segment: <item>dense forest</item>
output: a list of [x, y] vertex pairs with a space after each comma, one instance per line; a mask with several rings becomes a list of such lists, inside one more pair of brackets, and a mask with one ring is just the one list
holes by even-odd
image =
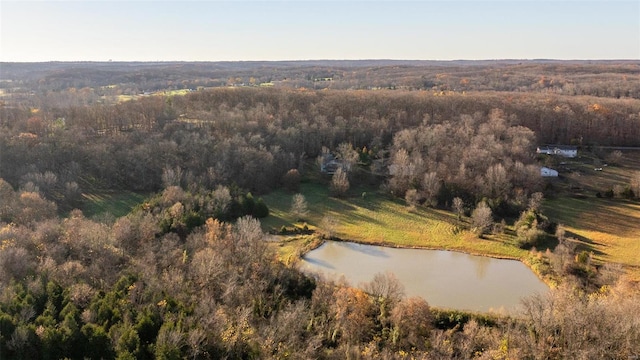
[[[564, 236], [540, 211], [541, 194], [550, 190], [540, 176], [540, 160], [534, 152], [538, 144], [573, 144], [587, 151], [610, 146], [640, 146], [640, 90], [636, 63], [502, 63], [490, 64], [353, 63], [319, 64], [100, 64], [41, 64], [28, 74], [29, 64], [12, 64], [2, 74], [4, 90], [0, 111], [0, 358], [209, 359], [292, 358], [559, 359], [628, 358], [640, 355], [640, 289], [614, 266], [594, 266], [587, 254], [575, 252]], [[558, 245], [545, 258], [561, 283], [550, 295], [525, 299], [522, 313], [507, 316], [431, 308], [424, 299], [408, 297], [392, 274], [380, 274], [357, 290], [345, 283], [311, 277], [279, 261], [258, 221], [270, 213], [261, 196], [281, 188], [319, 171], [321, 163], [331, 154], [342, 166], [324, 181], [334, 196], [347, 196], [348, 186], [374, 189], [415, 204], [469, 213], [488, 207], [490, 222], [507, 219], [541, 240], [553, 237]], [[125, 216], [86, 217], [79, 209], [87, 200], [82, 194], [96, 190], [146, 193], [147, 199]], [[193, 87], [184, 95], [155, 94], [118, 102], [104, 96], [127, 86], [132, 92]], [[629, 198], [639, 197], [629, 186]], [[258, 86], [279, 81], [281, 86]]]
[[[482, 183], [488, 183], [489, 169], [520, 179], [506, 189], [536, 190], [536, 184], [521, 184], [531, 175], [535, 145], [547, 143], [574, 144], [588, 148], [604, 145], [638, 146], [640, 137], [640, 104], [639, 100], [601, 99], [528, 94], [522, 95], [486, 93], [440, 96], [418, 92], [305, 91], [241, 88], [221, 88], [172, 97], [155, 96], [113, 105], [32, 108], [17, 106], [3, 107], [0, 143], [3, 159], [0, 176], [15, 187], [31, 183], [59, 197], [82, 185], [156, 192], [162, 188], [162, 174], [165, 169], [179, 169], [185, 176], [179, 180], [185, 188], [197, 186], [232, 185], [260, 194], [274, 189], [288, 170], [302, 167], [304, 161], [321, 155], [324, 146], [334, 152], [343, 143], [350, 144], [371, 166], [370, 174], [384, 175], [387, 170], [373, 159], [386, 162], [403, 161], [418, 168], [411, 181], [434, 170], [437, 178], [472, 192], [476, 200], [488, 195], [497, 196]], [[403, 148], [409, 158], [402, 160], [399, 155]]]

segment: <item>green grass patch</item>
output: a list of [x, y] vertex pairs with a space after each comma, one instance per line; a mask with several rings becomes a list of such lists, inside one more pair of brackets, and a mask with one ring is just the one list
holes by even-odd
[[125, 216], [137, 205], [143, 202], [147, 196], [146, 195], [128, 191], [96, 191], [98, 192], [86, 193], [83, 194], [84, 204], [81, 209], [86, 217], [92, 217], [109, 213], [117, 218], [118, 217]]
[[[411, 211], [401, 200], [392, 198], [377, 191], [352, 191], [355, 195], [342, 199], [331, 197], [326, 186], [316, 183], [303, 183], [300, 190], [307, 200], [309, 211], [306, 221], [310, 228], [322, 231], [322, 220], [326, 215], [336, 219], [335, 236], [345, 240], [402, 247], [416, 247], [455, 250], [469, 253], [521, 259], [527, 255], [527, 251], [515, 247], [513, 237], [505, 234], [491, 235], [484, 239], [480, 239], [466, 228], [468, 224], [458, 223], [455, 215], [447, 211], [421, 207]], [[263, 197], [270, 210], [270, 216], [262, 220], [265, 231], [276, 231], [283, 226], [291, 226], [296, 221], [289, 213], [293, 194], [280, 190]]]
[[281, 241], [272, 243], [276, 248], [276, 252], [280, 260], [287, 265], [295, 264], [301, 257], [305, 253], [316, 248], [322, 243], [322, 239], [316, 235], [302, 235], [298, 236], [283, 237]]

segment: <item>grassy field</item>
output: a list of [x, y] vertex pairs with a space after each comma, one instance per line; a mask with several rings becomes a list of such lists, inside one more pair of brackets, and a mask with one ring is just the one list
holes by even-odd
[[[457, 223], [456, 216], [452, 213], [440, 210], [423, 208], [411, 211], [402, 201], [390, 198], [376, 191], [368, 192], [364, 195], [357, 190], [352, 193], [361, 195], [340, 199], [330, 197], [325, 185], [315, 184], [302, 184], [300, 191], [307, 200], [309, 211], [306, 221], [311, 230], [320, 227], [323, 217], [330, 216], [336, 220], [335, 236], [345, 240], [367, 243], [384, 244], [392, 246], [446, 249], [507, 258], [524, 258], [528, 252], [513, 246], [513, 238], [506, 235], [490, 236], [486, 239], [480, 239], [470, 231], [464, 230]], [[296, 224], [301, 227], [289, 213], [291, 201], [293, 195], [284, 191], [278, 191], [263, 197], [270, 210], [270, 216], [262, 221], [265, 230], [277, 230], [284, 226], [291, 227]]]
[[551, 220], [563, 224], [568, 232], [568, 235], [577, 239], [581, 248], [592, 251], [596, 260], [604, 262], [611, 262], [623, 264], [629, 271], [632, 278], [640, 281], [640, 203], [619, 199], [578, 198], [564, 197], [558, 199], [550, 200], [545, 203], [544, 210]]
[[622, 186], [628, 186], [632, 175], [636, 171], [640, 171], [640, 151], [635, 150], [622, 152], [623, 156], [618, 162], [618, 164], [608, 164], [606, 160], [607, 152], [603, 151], [600, 156], [588, 152], [580, 153], [579, 157], [572, 159], [568, 159], [559, 157], [555, 158], [549, 158], [551, 167], [558, 170], [561, 176], [558, 180], [552, 183], [561, 196], [583, 195], [590, 196], [594, 196], [598, 192], [603, 193], [617, 185]]
[[[633, 173], [640, 170], [640, 151], [625, 151], [618, 164], [607, 164], [605, 160], [591, 154], [583, 154], [578, 158], [565, 160], [560, 169], [561, 179], [554, 181], [553, 185], [557, 192], [555, 198], [545, 201], [544, 212], [551, 220], [564, 225], [571, 236], [579, 240], [579, 247], [593, 252], [596, 261], [620, 263], [624, 265], [633, 279], [640, 281], [640, 202], [616, 198], [608, 199], [595, 197], [597, 192], [603, 193], [617, 185], [627, 186]], [[603, 168], [596, 172], [595, 168]]]
[[128, 191], [104, 191], [102, 192], [95, 192], [82, 194], [85, 202], [81, 210], [82, 210], [85, 216], [92, 217], [108, 213], [116, 217], [120, 217], [129, 213], [134, 207], [142, 202], [146, 197], [146, 195]]
[[[527, 260], [529, 252], [518, 248], [512, 235], [502, 234], [489, 236], [485, 239], [480, 239], [467, 229], [469, 224], [460, 225], [453, 213], [436, 209], [420, 208], [411, 211], [402, 200], [391, 198], [375, 190], [362, 195], [363, 190], [353, 190], [350, 197], [339, 199], [330, 197], [326, 186], [315, 182], [302, 184], [300, 191], [306, 198], [310, 212], [305, 221], [312, 230], [321, 227], [323, 217], [329, 216], [335, 219], [335, 236], [346, 240], [406, 247], [418, 247], [457, 250], [470, 253]], [[609, 262], [622, 264], [634, 280], [640, 280], [640, 202], [621, 199], [597, 198], [595, 194], [612, 188], [616, 185], [626, 186], [635, 171], [640, 171], [640, 152], [625, 152], [619, 163], [603, 166], [606, 162], [590, 153], [575, 159], [561, 159], [562, 178], [554, 181], [555, 197], [545, 200], [543, 212], [553, 221], [565, 226], [569, 236], [578, 239], [580, 249], [592, 251], [597, 262]], [[264, 229], [276, 231], [282, 227], [303, 226], [289, 214], [293, 194], [281, 190], [263, 197], [272, 214], [262, 222]], [[286, 254], [307, 240], [294, 239], [281, 249]], [[594, 166], [602, 166], [603, 171], [596, 171]]]

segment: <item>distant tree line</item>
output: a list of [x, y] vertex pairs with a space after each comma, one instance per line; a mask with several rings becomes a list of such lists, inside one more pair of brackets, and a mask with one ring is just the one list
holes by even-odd
[[[162, 90], [191, 89], [232, 86], [253, 87], [266, 83], [283, 88], [331, 89], [336, 90], [388, 89], [425, 90], [437, 92], [504, 92], [537, 93], [552, 95], [586, 96], [640, 99], [640, 85], [639, 65], [637, 61], [471, 61], [410, 61], [371, 60], [367, 61], [320, 61], [274, 62], [130, 63], [122, 62], [88, 63], [2, 63], [3, 78], [10, 81], [0, 82], [0, 86], [15, 99], [42, 101], [47, 98], [59, 101], [71, 101], [70, 95], [83, 104], [104, 102], [120, 95], [134, 95]], [[82, 92], [81, 99], [75, 96]]]

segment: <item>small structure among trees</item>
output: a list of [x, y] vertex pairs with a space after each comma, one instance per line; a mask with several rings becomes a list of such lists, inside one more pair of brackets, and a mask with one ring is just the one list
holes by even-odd
[[557, 155], [570, 158], [574, 158], [577, 157], [577, 146], [561, 145], [551, 145], [549, 146], [541, 146], [537, 147], [536, 152], [539, 154]]
[[319, 161], [320, 165], [320, 172], [331, 175], [335, 174], [337, 170], [343, 168], [343, 162], [335, 157], [332, 153], [325, 153], [319, 157]]
[[541, 167], [540, 172], [542, 177], [558, 177], [559, 173], [555, 170], [547, 167]]

